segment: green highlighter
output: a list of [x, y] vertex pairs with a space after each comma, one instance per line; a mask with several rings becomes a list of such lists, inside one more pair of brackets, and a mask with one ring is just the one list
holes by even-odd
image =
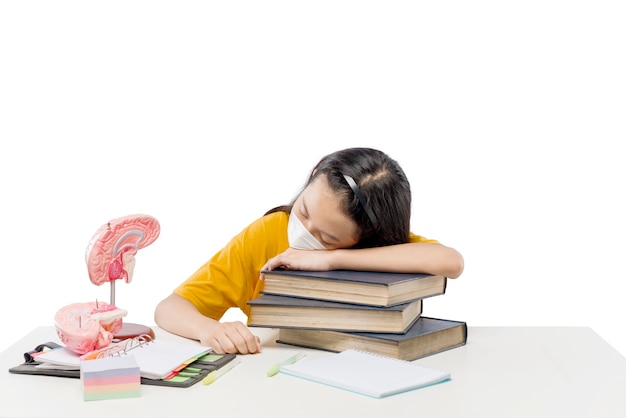
[[299, 360], [305, 356], [305, 352], [299, 352], [293, 356], [281, 362], [276, 364], [269, 369], [266, 374], [269, 378], [275, 375], [279, 372], [281, 367], [287, 365], [292, 364]]
[[217, 370], [211, 372], [205, 377], [204, 377], [202, 381], [204, 385], [209, 385], [229, 371], [242, 361], [240, 359], [236, 359], [231, 361], [224, 366]]

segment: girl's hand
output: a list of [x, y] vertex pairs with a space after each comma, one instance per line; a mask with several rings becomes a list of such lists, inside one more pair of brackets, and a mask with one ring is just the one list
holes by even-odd
[[200, 340], [201, 345], [211, 347], [214, 352], [220, 354], [228, 353], [231, 354], [250, 354], [260, 352], [261, 348], [259, 337], [252, 334], [246, 325], [241, 322], [237, 321], [235, 322], [229, 322], [219, 323], [214, 327], [204, 336]]
[[291, 270], [301, 270], [324, 271], [333, 269], [332, 264], [332, 255], [336, 250], [301, 250], [289, 248], [286, 251], [268, 260], [262, 270], [273, 270], [277, 268], [281, 268]]

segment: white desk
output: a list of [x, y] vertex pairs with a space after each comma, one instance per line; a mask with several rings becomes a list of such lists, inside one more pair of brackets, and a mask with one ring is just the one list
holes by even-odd
[[[361, 417], [520, 417], [626, 417], [626, 359], [588, 327], [470, 327], [467, 346], [421, 359], [416, 363], [451, 371], [452, 381], [381, 399], [375, 399], [282, 374], [269, 378], [264, 374], [271, 365], [286, 358], [301, 349], [275, 343], [275, 330], [252, 328], [262, 338], [263, 350], [262, 354], [241, 356], [242, 363], [209, 387], [199, 383], [189, 388], [177, 388], [142, 385], [140, 398], [94, 401], [83, 401], [79, 379], [9, 374], [7, 369], [22, 362], [23, 353], [44, 342], [58, 340], [52, 327], [39, 327], [0, 354], [0, 366], [4, 371], [0, 379], [0, 417], [7, 417], [207, 417], [313, 417], [356, 416]], [[321, 357], [331, 353], [305, 349], [308, 358]], [[158, 338], [179, 338], [155, 328]]]

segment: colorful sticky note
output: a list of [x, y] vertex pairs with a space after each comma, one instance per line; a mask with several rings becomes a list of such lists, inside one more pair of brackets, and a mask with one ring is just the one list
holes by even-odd
[[140, 387], [141, 383], [140, 370], [135, 359], [132, 355], [124, 355], [122, 356], [109, 357], [98, 359], [81, 361], [80, 366], [80, 377], [84, 394], [84, 400], [95, 400], [112, 399], [136, 397], [140, 396]]

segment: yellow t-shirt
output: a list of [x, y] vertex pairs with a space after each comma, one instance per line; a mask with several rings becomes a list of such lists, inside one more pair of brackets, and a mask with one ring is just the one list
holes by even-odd
[[[202, 266], [190, 277], [173, 291], [188, 300], [204, 315], [219, 320], [230, 307], [238, 307], [249, 317], [249, 308], [247, 302], [258, 296], [262, 288], [262, 283], [259, 279], [261, 269], [269, 259], [285, 251], [289, 246], [287, 231], [289, 214], [282, 212], [276, 212], [260, 218], [255, 221], [237, 235], [221, 250]], [[410, 242], [438, 242], [411, 233]]]

